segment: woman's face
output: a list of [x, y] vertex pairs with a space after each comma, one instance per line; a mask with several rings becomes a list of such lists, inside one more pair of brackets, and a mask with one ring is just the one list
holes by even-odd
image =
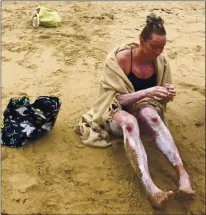
[[142, 49], [143, 52], [146, 57], [150, 60], [155, 60], [163, 51], [164, 47], [166, 44], [166, 36], [161, 36], [156, 34], [152, 34], [152, 39], [146, 40], [146, 41], [142, 38], [140, 38], [140, 42]]

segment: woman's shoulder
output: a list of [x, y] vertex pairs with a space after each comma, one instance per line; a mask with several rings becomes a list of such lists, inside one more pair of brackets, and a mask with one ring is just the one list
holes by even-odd
[[120, 66], [126, 74], [129, 73], [131, 60], [131, 50], [126, 49], [124, 50], [123, 50], [117, 53], [116, 55], [117, 61]]
[[127, 58], [131, 56], [131, 50], [126, 49], [124, 50], [123, 50], [117, 53], [116, 56], [117, 60], [120, 61], [126, 61], [129, 59]]

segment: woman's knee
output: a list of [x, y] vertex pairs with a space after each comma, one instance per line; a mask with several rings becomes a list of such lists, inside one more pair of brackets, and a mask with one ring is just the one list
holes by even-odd
[[134, 130], [138, 130], [138, 126], [137, 119], [132, 115], [125, 111], [120, 111], [116, 113], [115, 114], [113, 118], [113, 122], [115, 122], [116, 127], [120, 127], [119, 126], [124, 130], [124, 129], [130, 133]]
[[123, 115], [122, 117], [121, 124], [122, 128], [126, 129], [126, 131], [128, 131], [130, 133], [135, 130], [139, 130], [138, 129], [137, 119], [132, 115], [128, 113], [128, 114]]
[[156, 109], [152, 107], [148, 106], [148, 107], [141, 108], [138, 112], [138, 117], [144, 121], [146, 120], [148, 122], [153, 124], [157, 124], [162, 121], [161, 120], [161, 119]]

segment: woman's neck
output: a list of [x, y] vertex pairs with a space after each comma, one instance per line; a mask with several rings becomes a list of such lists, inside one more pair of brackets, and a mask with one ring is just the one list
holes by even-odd
[[152, 63], [152, 60], [148, 59], [147, 56], [145, 56], [143, 51], [142, 51], [141, 47], [137, 47], [139, 48], [134, 49], [134, 57], [135, 61], [139, 61], [137, 62], [144, 64]]

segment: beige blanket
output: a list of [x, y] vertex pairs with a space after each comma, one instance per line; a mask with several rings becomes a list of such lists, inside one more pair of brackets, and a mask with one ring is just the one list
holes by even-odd
[[[121, 94], [126, 94], [134, 92], [134, 88], [124, 72], [119, 65], [116, 56], [117, 53], [123, 50], [138, 47], [137, 43], [123, 45], [115, 49], [107, 56], [104, 67], [99, 88], [99, 92], [98, 97], [95, 102], [91, 110], [82, 116], [80, 123], [76, 127], [76, 132], [81, 135], [82, 142], [86, 145], [97, 147], [106, 147], [111, 145], [111, 137], [110, 132], [109, 121], [112, 120], [114, 113], [122, 109], [121, 106], [117, 100], [117, 96]], [[160, 86], [166, 83], [172, 83], [170, 67], [168, 62], [164, 56], [160, 55], [155, 61], [155, 67], [157, 75], [157, 85]], [[144, 105], [148, 103], [156, 107], [163, 117], [166, 108], [166, 104], [161, 104], [158, 102], [148, 98], [145, 98], [136, 103], [135, 106]]]

